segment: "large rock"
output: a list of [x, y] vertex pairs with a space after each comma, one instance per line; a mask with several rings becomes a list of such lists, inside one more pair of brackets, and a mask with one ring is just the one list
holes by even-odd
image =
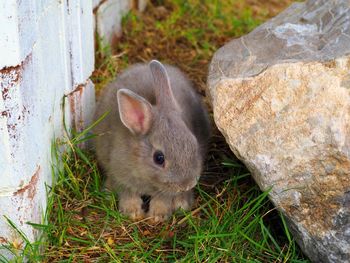
[[208, 92], [211, 98], [215, 121], [236, 156], [245, 163], [262, 190], [272, 189], [270, 193], [271, 200], [286, 215], [294, 236], [306, 254], [315, 262], [350, 262], [350, 60], [350, 0], [314, 0], [303, 3], [295, 3], [282, 13], [247, 35], [232, 41], [217, 51], [210, 66], [208, 82]]

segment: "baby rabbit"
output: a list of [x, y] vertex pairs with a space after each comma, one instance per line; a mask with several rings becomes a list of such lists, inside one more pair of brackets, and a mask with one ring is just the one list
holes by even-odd
[[190, 210], [193, 200], [193, 188], [196, 184], [200, 176], [210, 134], [210, 125], [207, 113], [199, 97], [191, 86], [190, 82], [179, 69], [169, 65], [164, 66], [159, 62], [154, 60], [147, 64], [136, 64], [128, 69], [104, 89], [97, 104], [96, 119], [106, 112], [110, 112], [94, 129], [95, 136], [94, 143], [98, 161], [107, 174], [106, 187], [111, 190], [117, 191], [119, 196], [119, 210], [133, 219], [152, 217], [156, 222], [165, 220], [178, 208]]

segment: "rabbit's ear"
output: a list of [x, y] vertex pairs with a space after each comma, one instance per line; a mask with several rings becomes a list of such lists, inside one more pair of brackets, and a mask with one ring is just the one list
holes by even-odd
[[119, 110], [120, 118], [122, 122], [133, 134], [138, 135], [142, 135], [146, 134], [149, 130], [151, 126], [152, 122], [152, 105], [142, 97], [127, 89], [120, 89], [117, 93], [117, 97]]
[[165, 68], [160, 62], [156, 60], [152, 60], [149, 64], [153, 77], [155, 85], [155, 91], [157, 104], [164, 108], [168, 109], [173, 107], [177, 107], [177, 104], [174, 98], [172, 90], [170, 85], [170, 81], [167, 72]]

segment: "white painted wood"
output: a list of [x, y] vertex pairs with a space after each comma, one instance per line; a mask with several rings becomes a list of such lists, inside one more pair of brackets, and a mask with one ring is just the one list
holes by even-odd
[[[19, 7], [16, 0], [2, 0], [0, 3], [0, 69], [6, 66], [14, 66], [19, 64], [30, 52], [30, 47], [34, 44], [36, 31], [33, 27], [35, 23], [35, 9], [34, 0], [29, 0], [23, 1]], [[21, 20], [25, 18], [25, 23]]]
[[[94, 85], [89, 79], [94, 67], [94, 37], [93, 30], [95, 22], [99, 34], [108, 42], [121, 33], [121, 19], [132, 7], [133, 0], [0, 0], [0, 167], [0, 243], [13, 242], [20, 243], [19, 236], [8, 225], [3, 216], [8, 216], [32, 241], [37, 233], [26, 222], [40, 223], [46, 206], [46, 196], [45, 183], [51, 183], [51, 144], [54, 139], [64, 135], [62, 118], [65, 113], [67, 127], [80, 130], [90, 124], [95, 104]], [[146, 1], [140, 0], [140, 9], [144, 9]], [[66, 99], [66, 107], [62, 110], [62, 103], [64, 95]], [[93, 7], [96, 13], [96, 20], [93, 15]], [[6, 253], [0, 249], [0, 254]]]
[[138, 0], [138, 9], [140, 12], [144, 12], [147, 6], [147, 2], [149, 1], [145, 0]]
[[127, 14], [127, 12], [131, 9], [132, 5], [132, 1], [128, 0], [106, 0], [101, 3], [98, 8], [96, 14], [96, 29], [98, 34], [105, 43], [111, 43], [115, 36], [120, 36], [122, 31], [121, 24], [123, 16]]
[[[7, 0], [0, 2], [0, 25], [7, 25], [6, 27], [0, 26], [0, 179], [0, 243], [9, 242], [15, 242], [19, 237], [7, 224], [3, 216], [8, 216], [32, 241], [37, 233], [25, 222], [33, 222], [40, 223], [46, 204], [46, 196], [45, 183], [51, 183], [51, 148], [52, 139], [63, 136], [62, 109], [62, 101], [64, 94], [75, 99], [74, 109], [67, 103], [65, 110], [68, 128], [74, 122], [73, 126], [82, 129], [84, 125], [88, 124], [94, 107], [94, 87], [89, 79], [94, 67], [93, 26], [92, 5], [91, 1], [28, 0], [24, 1]], [[1, 254], [6, 253], [0, 250]]]
[[100, 5], [101, 0], [92, 0], [92, 5], [94, 10], [96, 7], [98, 7], [99, 3]]
[[92, 2], [84, 0], [64, 2], [68, 12], [66, 17], [69, 23], [66, 34], [69, 40], [71, 61], [71, 67], [74, 87], [86, 81], [86, 80], [91, 74], [94, 68], [94, 35], [90, 33], [93, 26]]
[[93, 0], [93, 5], [95, 16], [94, 27], [104, 44], [111, 44], [116, 37], [120, 37], [122, 32], [122, 18], [129, 12], [131, 8], [138, 8], [138, 11], [142, 12], [145, 11], [148, 1], [149, 0]]

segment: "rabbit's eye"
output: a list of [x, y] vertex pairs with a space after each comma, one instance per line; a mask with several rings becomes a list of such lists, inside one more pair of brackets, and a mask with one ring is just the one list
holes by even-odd
[[156, 151], [153, 156], [153, 159], [156, 164], [160, 166], [163, 166], [165, 161], [165, 157], [163, 153], [160, 151]]

